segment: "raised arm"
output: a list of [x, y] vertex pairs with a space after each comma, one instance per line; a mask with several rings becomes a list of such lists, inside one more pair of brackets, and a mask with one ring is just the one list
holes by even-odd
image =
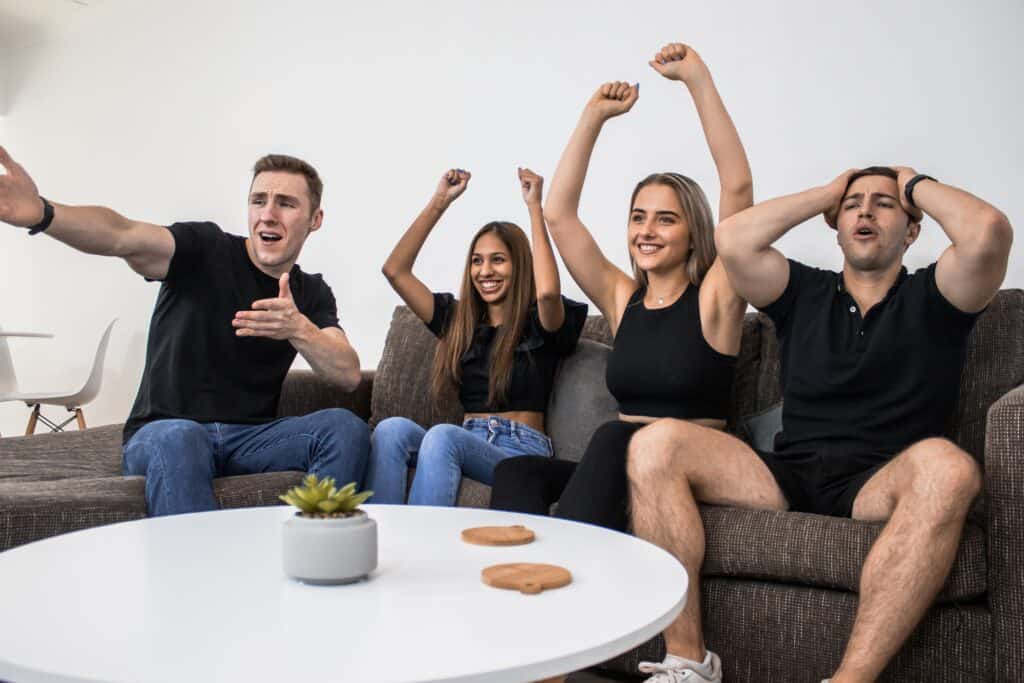
[[832, 210], [840, 201], [854, 170], [848, 170], [827, 185], [759, 203], [722, 221], [714, 233], [718, 255], [733, 286], [741, 297], [757, 307], [765, 306], [777, 300], [783, 293], [789, 280], [789, 265], [785, 257], [771, 245], [794, 227], [815, 216]]
[[539, 318], [544, 329], [551, 332], [559, 330], [564, 322], [564, 306], [562, 301], [558, 268], [547, 232], [542, 209], [543, 178], [528, 169], [519, 168], [518, 173], [524, 199], [529, 211], [531, 227], [532, 257]]
[[578, 215], [580, 197], [591, 155], [604, 121], [629, 111], [638, 98], [638, 86], [622, 82], [610, 82], [601, 86], [588, 102], [559, 162], [544, 209], [544, 215], [553, 239], [571, 275], [591, 301], [597, 305], [614, 329], [617, 325], [617, 317], [636, 285], [635, 281], [607, 259]]
[[681, 43], [671, 43], [663, 47], [648, 64], [667, 79], [683, 82], [693, 99], [719, 178], [720, 192], [719, 221], [753, 205], [753, 187], [751, 171], [741, 140], [718, 92], [707, 66], [694, 49]]
[[1012, 229], [1006, 216], [993, 206], [966, 191], [933, 180], [922, 180], [914, 185], [912, 192], [913, 205], [907, 205], [906, 184], [918, 174], [913, 168], [896, 166], [900, 198], [909, 212], [916, 208], [931, 216], [940, 226], [952, 242], [938, 260], [935, 274], [937, 286], [944, 297], [960, 310], [971, 313], [982, 310], [997, 292], [1006, 274], [1012, 239]]
[[395, 246], [382, 268], [383, 273], [393, 288], [419, 318], [428, 324], [433, 317], [434, 309], [433, 296], [429, 288], [413, 274], [412, 270], [419, 252], [431, 231], [450, 204], [464, 192], [471, 177], [470, 173], [461, 169], [450, 169], [443, 175], [433, 196]]
[[[130, 220], [108, 208], [89, 206], [67, 206], [54, 203], [53, 219], [46, 231], [47, 235], [85, 253], [123, 258], [133, 270], [150, 279], [163, 279], [166, 275], [175, 247], [173, 236], [166, 228], [148, 223]], [[30, 227], [40, 223], [44, 216], [44, 205], [32, 177], [0, 146], [0, 163], [7, 173], [0, 176], [0, 221], [19, 227]]]

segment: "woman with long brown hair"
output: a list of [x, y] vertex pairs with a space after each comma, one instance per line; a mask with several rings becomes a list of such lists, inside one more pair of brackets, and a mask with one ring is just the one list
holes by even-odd
[[411, 271], [422, 245], [444, 212], [465, 190], [472, 174], [461, 169], [449, 169], [441, 179], [433, 197], [390, 254], [382, 270], [395, 291], [439, 339], [432, 367], [432, 387], [436, 399], [448, 392], [457, 392], [465, 412], [462, 426], [441, 423], [426, 431], [410, 419], [395, 417], [379, 422], [371, 437], [371, 455], [366, 480], [376, 503], [404, 503], [409, 465], [417, 466], [408, 499], [409, 504], [454, 505], [462, 474], [491, 485], [495, 465], [506, 457], [528, 454], [552, 457], [552, 441], [544, 433], [544, 413], [560, 358], [573, 352], [586, 318], [587, 306], [561, 297], [557, 265], [547, 235], [541, 205], [543, 179], [528, 169], [519, 169], [519, 182], [530, 215], [534, 252], [524, 231], [511, 222], [489, 222], [472, 239], [464, 268], [459, 299], [448, 293], [432, 293]]

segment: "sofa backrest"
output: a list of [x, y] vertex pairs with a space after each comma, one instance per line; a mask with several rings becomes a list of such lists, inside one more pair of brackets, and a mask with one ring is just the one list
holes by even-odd
[[[1024, 289], [1007, 289], [999, 292], [986, 310], [978, 319], [968, 341], [967, 354], [962, 374], [959, 397], [946, 431], [949, 438], [980, 460], [983, 458], [987, 412], [993, 402], [1012, 389], [1024, 383]], [[773, 324], [764, 314], [757, 314], [757, 321], [761, 331], [761, 344], [754, 410], [761, 410], [780, 400], [778, 344]]]
[[[454, 394], [439, 402], [433, 400], [429, 378], [436, 340], [422, 322], [406, 306], [397, 306], [394, 312], [374, 381], [371, 405], [371, 427], [390, 416], [405, 416], [425, 427], [444, 422], [460, 424], [463, 409]], [[609, 412], [603, 369], [604, 355], [588, 344], [582, 357], [574, 357], [563, 363], [563, 369], [556, 381], [548, 417], [548, 430], [559, 456], [577, 460], [585, 445], [578, 436], [592, 423], [595, 428], [603, 420], [601, 413], [614, 417], [614, 409]], [[729, 422], [735, 427], [739, 418], [755, 411], [760, 349], [760, 329], [757, 317], [751, 314], [746, 317]], [[589, 316], [580, 338], [596, 344], [610, 346], [612, 340], [606, 321], [600, 316]], [[575, 412], [564, 405], [565, 397], [582, 393], [581, 382], [591, 383], [591, 393]]]

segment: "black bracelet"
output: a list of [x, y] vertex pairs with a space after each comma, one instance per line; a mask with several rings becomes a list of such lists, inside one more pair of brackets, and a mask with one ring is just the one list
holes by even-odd
[[904, 195], [907, 202], [912, 208], [919, 208], [913, 199], [913, 190], [917, 183], [923, 180], [930, 180], [938, 182], [935, 178], [924, 174], [919, 174], [910, 179], [905, 186]]
[[44, 212], [42, 220], [38, 223], [29, 227], [29, 235], [34, 235], [44, 231], [49, 228], [54, 218], [54, 208], [51, 203], [41, 196], [40, 198], [43, 202]]

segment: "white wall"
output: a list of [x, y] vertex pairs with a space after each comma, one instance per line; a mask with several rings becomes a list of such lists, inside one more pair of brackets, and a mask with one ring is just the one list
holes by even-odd
[[[698, 179], [717, 203], [716, 177], [691, 104], [683, 88], [659, 78], [645, 62], [670, 39], [691, 42], [708, 62], [748, 149], [759, 200], [826, 182], [845, 168], [876, 163], [908, 164], [987, 198], [1016, 220], [1024, 215], [1020, 186], [1024, 111], [1019, 82], [1024, 53], [1017, 38], [1024, 13], [1019, 0], [952, 3], [942, 8], [927, 0], [899, 3], [737, 2], [592, 3], [375, 2], [371, 3], [163, 0], [146, 3], [107, 0], [79, 29], [0, 56], [10, 73], [8, 114], [0, 120], [0, 141], [30, 170], [44, 194], [60, 202], [107, 204], [134, 218], [160, 222], [211, 218], [234, 232], [244, 232], [249, 167], [265, 151], [303, 156], [319, 168], [325, 180], [325, 228], [311, 238], [300, 262], [306, 270], [323, 272], [337, 293], [342, 319], [367, 368], [377, 365], [395, 297], [378, 272], [388, 250], [429, 196], [442, 169], [456, 164], [474, 171], [471, 188], [446, 217], [422, 255], [418, 274], [433, 288], [455, 288], [469, 234], [490, 218], [527, 222], [515, 182], [515, 165], [529, 165], [548, 178], [584, 102], [604, 79], [640, 80], [642, 96], [632, 113], [609, 124], [599, 145], [583, 200], [583, 214], [611, 258], [625, 266], [624, 230], [628, 196], [634, 182], [652, 170], [678, 169]], [[102, 394], [87, 412], [91, 424], [121, 422], [129, 410], [141, 372], [148, 317], [157, 290], [118, 261], [79, 254], [50, 239], [0, 227], [0, 326], [53, 331], [56, 340], [11, 342], [23, 386], [74, 384], [84, 378], [95, 341], [107, 319], [118, 317]], [[838, 267], [840, 252], [822, 221], [813, 221], [783, 239], [784, 252], [817, 265]], [[935, 259], [947, 241], [932, 221], [906, 259], [912, 269]], [[1018, 237], [1005, 286], [1024, 287], [1024, 238]], [[2, 404], [0, 433], [23, 430], [25, 406]], [[565, 276], [567, 294], [580, 297], [579, 289]]]

